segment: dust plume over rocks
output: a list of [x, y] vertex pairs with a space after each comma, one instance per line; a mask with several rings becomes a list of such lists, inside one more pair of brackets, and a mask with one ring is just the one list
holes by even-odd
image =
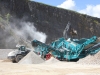
[[9, 21], [8, 23], [7, 21], [3, 19], [2, 23], [1, 21], [0, 24], [0, 30], [1, 28], [0, 32], [1, 30], [0, 35], [1, 35], [0, 39], [1, 39], [3, 43], [1, 45], [0, 43], [0, 48], [15, 48], [16, 44], [26, 45], [25, 42], [31, 45], [30, 42], [35, 39], [41, 41], [41, 42], [45, 42], [47, 37], [45, 33], [37, 31], [38, 30], [34, 27], [34, 23], [28, 22], [22, 21], [24, 20], [15, 19], [13, 18], [12, 22]]
[[[18, 25], [13, 26], [13, 30], [16, 34], [17, 35], [22, 38], [27, 40], [31, 40], [30, 41], [34, 39], [36, 39], [42, 42], [45, 42], [46, 40], [46, 36], [47, 38], [46, 34], [38, 31], [37, 30], [34, 26], [34, 24], [29, 22], [20, 22], [19, 27], [15, 27]], [[14, 25], [13, 23], [12, 25]]]

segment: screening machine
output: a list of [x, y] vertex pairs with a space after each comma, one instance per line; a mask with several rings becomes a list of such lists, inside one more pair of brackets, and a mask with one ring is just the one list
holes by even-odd
[[64, 31], [63, 33], [63, 37], [58, 39], [59, 40], [57, 40], [53, 42], [48, 45], [37, 40], [34, 40], [31, 42], [33, 47], [35, 48], [35, 52], [38, 53], [43, 57], [48, 58], [46, 57], [48, 54], [52, 54], [51, 55], [59, 60], [75, 61], [79, 61], [78, 60], [85, 57], [89, 55], [93, 55], [100, 51], [100, 39], [98, 38], [96, 37], [98, 36], [94, 36], [88, 39], [87, 38], [77, 39], [73, 38], [76, 34], [77, 36], [77, 30], [76, 30], [73, 28], [72, 27], [70, 22], [68, 22], [67, 26], [66, 26]]
[[35, 52], [40, 54], [42, 57], [46, 58], [46, 55], [50, 53], [51, 55], [59, 60], [75, 61], [79, 61], [78, 60], [85, 57], [89, 55], [93, 55], [100, 51], [100, 42], [99, 44], [98, 40], [96, 36], [94, 36], [88, 39], [84, 38], [83, 38], [79, 40], [77, 39], [69, 39], [67, 40], [64, 38], [63, 37], [53, 42], [48, 45], [37, 40], [34, 40], [31, 42], [33, 47], [35, 48]]

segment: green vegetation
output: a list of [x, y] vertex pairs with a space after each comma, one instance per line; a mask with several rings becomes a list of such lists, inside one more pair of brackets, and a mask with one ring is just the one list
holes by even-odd
[[95, 20], [94, 19], [94, 23], [98, 24], [99, 22]]
[[9, 13], [5, 15], [5, 17], [8, 25], [9, 22], [10, 16], [10, 15]]

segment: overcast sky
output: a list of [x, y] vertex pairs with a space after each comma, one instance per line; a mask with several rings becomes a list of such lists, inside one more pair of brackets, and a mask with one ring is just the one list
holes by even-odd
[[35, 0], [33, 1], [39, 2], [50, 5], [55, 6], [61, 8], [73, 10], [81, 13], [88, 14], [88, 15], [100, 18], [100, 0]]

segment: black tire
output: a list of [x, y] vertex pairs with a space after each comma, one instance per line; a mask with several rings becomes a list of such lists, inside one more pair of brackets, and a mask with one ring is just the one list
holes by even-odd
[[72, 59], [69, 61], [73, 62], [76, 62], [80, 59], [76, 58], [78, 59]]
[[16, 60], [12, 60], [13, 63], [16, 63]]
[[16, 61], [17, 63], [24, 57], [21, 55], [17, 55], [16, 57]]

